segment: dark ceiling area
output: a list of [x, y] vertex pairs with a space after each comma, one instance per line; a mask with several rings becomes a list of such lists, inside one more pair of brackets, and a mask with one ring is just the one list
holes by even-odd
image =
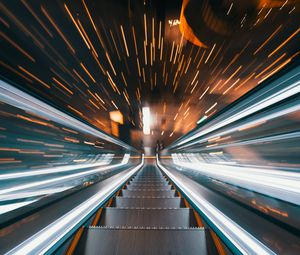
[[[158, 140], [168, 144], [175, 139], [188, 132], [200, 124], [298, 58], [300, 41], [299, 32], [299, 17], [300, 1], [286, 0], [259, 0], [243, 1], [221, 0], [165, 0], [107, 0], [103, 1], [91, 0], [48, 1], [12, 0], [0, 2], [1, 49], [0, 65], [2, 78], [10, 81], [23, 90], [86, 122], [137, 146], [143, 139], [146, 146], [152, 146]], [[149, 107], [150, 113], [149, 117], [150, 133], [145, 136], [143, 132], [143, 107]]]

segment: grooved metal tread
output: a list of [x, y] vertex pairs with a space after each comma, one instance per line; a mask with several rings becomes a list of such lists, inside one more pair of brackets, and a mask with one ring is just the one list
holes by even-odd
[[147, 207], [156, 208], [178, 208], [183, 207], [183, 199], [179, 197], [174, 197], [168, 198], [162, 197], [164, 198], [158, 197], [160, 198], [130, 197], [124, 197], [116, 196], [114, 200], [113, 205], [116, 207], [142, 207], [149, 208]]
[[153, 227], [157, 226], [166, 227], [195, 227], [197, 226], [192, 209], [186, 208], [163, 209], [157, 208], [146, 208], [142, 209], [132, 208], [118, 208], [108, 207], [103, 209], [102, 214], [99, 225], [104, 226], [136, 226]]
[[133, 186], [129, 185], [125, 190], [138, 191], [162, 191], [171, 190], [171, 187], [165, 186], [149, 187]]
[[135, 182], [131, 182], [126, 186], [130, 186], [130, 185], [134, 186], [149, 187], [164, 186], [172, 186], [166, 182], [156, 183], [151, 182], [149, 183], [141, 183], [137, 181]]
[[139, 196], [157, 196], [174, 197], [175, 195], [175, 190], [150, 190], [152, 191], [146, 190], [126, 190], [126, 189], [121, 191], [122, 196], [126, 197]]
[[133, 230], [137, 229], [142, 230], [178, 230], [193, 230], [206, 229], [203, 227], [164, 227], [160, 226], [152, 227], [131, 226], [90, 226], [86, 228], [89, 229], [93, 228], [100, 229], [124, 229]]
[[193, 254], [206, 255], [207, 251], [205, 233], [205, 229], [132, 229], [86, 228], [80, 242], [76, 249], [74, 254], [83, 254], [94, 255], [98, 254], [107, 255], [115, 254], [124, 255], [133, 255], [176, 254]]
[[150, 183], [157, 182], [168, 182], [168, 180], [162, 177], [154, 178], [145, 178], [137, 177], [132, 179], [129, 181], [134, 182]]
[[137, 185], [150, 186], [165, 185], [171, 185], [167, 182], [165, 181], [161, 182], [163, 181], [157, 182], [159, 181], [153, 182], [144, 182], [136, 181], [132, 181], [127, 184], [128, 185]]
[[169, 190], [171, 189], [171, 185], [143, 185], [129, 184], [131, 185], [127, 185], [125, 189], [131, 190], [134, 189], [156, 189], [160, 190], [161, 189], [165, 190]]

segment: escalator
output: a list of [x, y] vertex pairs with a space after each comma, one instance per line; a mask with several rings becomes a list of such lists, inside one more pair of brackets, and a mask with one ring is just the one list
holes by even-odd
[[179, 193], [168, 179], [154, 164], [151, 163], [146, 165], [134, 176], [108, 201], [105, 207], [100, 208], [89, 222], [80, 228], [69, 243], [66, 253], [67, 255], [76, 254], [226, 254], [220, 241], [216, 235], [205, 227], [202, 220], [197, 213]]

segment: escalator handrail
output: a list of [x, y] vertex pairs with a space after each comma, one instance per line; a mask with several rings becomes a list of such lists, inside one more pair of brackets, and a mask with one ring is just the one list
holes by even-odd
[[7, 255], [18, 254], [22, 255], [27, 254], [50, 254], [54, 251], [82, 225], [106, 200], [110, 197], [132, 176], [138, 171], [139, 171], [144, 164], [144, 156], [143, 154], [141, 163], [128, 172], [124, 173], [121, 177], [114, 179], [109, 183], [103, 186], [101, 190], [87, 200], [76, 207], [49, 225], [21, 243], [7, 253]]
[[198, 211], [202, 212], [212, 228], [219, 234], [221, 238], [234, 253], [241, 254], [246, 254], [275, 255], [275, 253], [262, 243], [244, 229], [242, 228], [228, 217], [221, 212], [204, 198], [194, 189], [195, 185], [191, 185], [194, 181], [189, 179], [189, 182], [186, 181], [188, 178], [179, 173], [172, 172], [166, 168], [161, 164], [157, 154], [157, 165], [168, 177], [175, 185], [188, 199], [195, 208]]
[[44, 117], [55, 122], [74, 129], [75, 130], [95, 136], [112, 143], [122, 147], [123, 148], [130, 151], [136, 151], [136, 149], [120, 140], [114, 137], [113, 137], [99, 129], [98, 129], [79, 120], [70, 115], [65, 113], [42, 101], [15, 87], [0, 79], [0, 99], [1, 101], [14, 106], [21, 109], [31, 112]]

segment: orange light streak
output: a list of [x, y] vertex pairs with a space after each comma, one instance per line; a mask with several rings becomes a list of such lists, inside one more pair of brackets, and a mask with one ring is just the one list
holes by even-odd
[[111, 102], [116, 109], [118, 110], [118, 108], [116, 104], [115, 104], [113, 100], [111, 100]]
[[96, 56], [97, 58], [98, 56], [97, 51], [95, 49], [90, 39], [89, 38], [89, 37], [84, 28], [79, 19], [77, 17], [77, 21], [79, 25], [79, 26], [88, 42], [92, 49], [92, 51]]
[[93, 50], [92, 53], [92, 54], [99, 67], [103, 74], [104, 75], [105, 75], [105, 71], [103, 67], [100, 63], [97, 57], [94, 52]]
[[80, 141], [79, 140], [67, 137], [64, 137], [64, 140], [69, 141], [75, 143], [80, 143]]
[[83, 113], [82, 113], [71, 106], [69, 105], [67, 105], [68, 108], [80, 115], [83, 116]]
[[261, 43], [263, 44], [258, 48], [256, 50], [253, 54], [254, 55], [256, 55], [258, 51], [259, 52], [271, 39], [278, 33], [282, 26], [282, 23], [268, 38], [263, 42], [265, 43]]
[[137, 60], [138, 74], [140, 78], [141, 76], [141, 74], [139, 61], [138, 56], [136, 60]]
[[19, 70], [20, 69], [31, 77], [44, 86], [49, 89], [50, 89], [50, 85], [49, 85], [41, 80], [31, 73], [21, 66], [18, 65]]
[[293, 34], [292, 34], [283, 42], [274, 50], [268, 55], [268, 58], [272, 56], [273, 55], [286, 44], [296, 35], [299, 33], [300, 29], [299, 27]]
[[56, 30], [61, 37], [65, 42], [70, 50], [71, 50], [74, 55], [76, 52], [73, 47], [72, 47], [70, 43], [62, 32], [51, 17], [43, 6], [41, 6], [41, 9], [44, 14], [48, 19], [49, 21]]
[[124, 26], [120, 25], [122, 36], [125, 47], [126, 52], [127, 56], [128, 57], [129, 57], [129, 53], [126, 40], [124, 32], [123, 27]]
[[95, 92], [96, 97], [104, 104], [105, 104], [105, 101], [96, 93]]
[[89, 86], [85, 80], [79, 75], [75, 69], [73, 69], [73, 71], [82, 82], [88, 87], [89, 87]]
[[80, 62], [81, 67], [82, 67], [91, 79], [94, 83], [96, 83], [95, 79], [93, 77], [89, 72], [82, 62]]
[[210, 94], [214, 93], [213, 92], [219, 85], [223, 80], [222, 79], [220, 80], [219, 81], [209, 93]]
[[228, 89], [223, 92], [223, 96], [224, 95], [230, 90], [231, 90], [234, 85], [239, 82], [240, 78], [238, 78]]
[[114, 67], [111, 61], [109, 54], [106, 52], [105, 54], [108, 61], [114, 74], [115, 76], [116, 74], [116, 72]]
[[114, 46], [118, 57], [119, 61], [121, 61], [121, 57], [119, 53], [119, 50], [118, 50], [116, 42], [113, 34], [111, 30], [110, 29], [110, 34], [113, 41]]
[[238, 74], [238, 71], [242, 68], [242, 64], [241, 66], [239, 66], [235, 72], [225, 81], [222, 87], [228, 83], [236, 74], [237, 72]]
[[290, 58], [288, 59], [276, 68], [273, 70], [258, 82], [258, 84], [259, 84], [265, 80], [270, 77], [275, 73], [281, 69], [289, 63], [292, 59], [293, 58]]
[[121, 75], [126, 87], [128, 87], [128, 85], [124, 75], [122, 71], [121, 74]]
[[235, 91], [249, 81], [255, 74], [255, 72], [253, 73], [246, 79], [237, 87], [233, 90]]
[[198, 63], [196, 68], [198, 69], [204, 57], [206, 50], [204, 50], [200, 59]]
[[201, 100], [205, 94], [206, 94], [210, 87], [208, 86], [206, 89], [199, 98], [199, 100]]
[[1, 61], [0, 60], [0, 64], [11, 71], [15, 73], [19, 76], [23, 78], [30, 83], [33, 83], [32, 79], [31, 81], [30, 79], [19, 72], [17, 71], [16, 70], [5, 63]]
[[206, 114], [214, 108], [217, 104], [217, 102], [215, 102], [209, 109], [205, 111], [205, 115]]
[[161, 31], [162, 23], [163, 22], [159, 21], [159, 32], [158, 45], [158, 49], [160, 49], [161, 43]]
[[28, 10], [32, 15], [44, 29], [48, 34], [49, 36], [53, 38], [53, 35], [52, 34], [46, 26], [33, 10], [25, 0], [21, 0], [21, 1]]
[[147, 21], [146, 14], [144, 14], [144, 26], [145, 40], [145, 44], [147, 47]]
[[84, 6], [90, 20], [94, 29], [99, 40], [101, 45], [102, 45], [103, 49], [106, 50], [105, 44], [104, 43], [98, 31], [97, 27], [96, 27], [91, 15], [87, 6], [85, 2], [85, 0], [82, 0]]
[[95, 103], [90, 99], [89, 98], [89, 102], [99, 110], [101, 109], [95, 104], [97, 103]]
[[145, 65], [147, 65], [147, 52], [146, 43], [144, 40], [144, 57]]
[[132, 30], [134, 43], [135, 48], [136, 56], [138, 56], [138, 51], [136, 39], [135, 31], [134, 26], [132, 26]]
[[285, 53], [282, 55], [277, 59], [269, 65], [261, 72], [255, 76], [255, 80], [256, 79], [266, 72], [267, 71], [277, 63], [285, 56], [286, 56], [286, 53]]
[[[78, 134], [78, 132], [73, 130], [68, 129], [63, 127], [62, 129], [65, 131], [76, 134]], [[61, 147], [60, 145], [59, 147]]]
[[18, 50], [30, 60], [33, 62], [36, 62], [35, 59], [22, 48], [16, 43], [8, 37], [3, 33], [0, 30], [0, 37], [4, 38], [7, 41]]
[[30, 118], [22, 115], [17, 114], [16, 117], [30, 122], [38, 124], [44, 126], [52, 126], [51, 124], [35, 119]]
[[170, 58], [170, 62], [172, 62], [172, 58], [174, 49], [175, 41], [173, 41], [171, 51]]
[[90, 45], [88, 43], [86, 39], [82, 33], [80, 29], [72, 15], [66, 4], [64, 4], [64, 6], [68, 14], [71, 19], [71, 20], [75, 26], [83, 40], [88, 48], [89, 49], [90, 49]]
[[214, 44], [208, 56], [205, 61], [205, 65], [207, 63], [216, 45], [217, 44]]
[[160, 61], [162, 61], [163, 47], [163, 36], [161, 39], [161, 43], [160, 56]]
[[53, 80], [65, 90], [69, 93], [73, 95], [73, 92], [64, 85], [54, 77], [52, 77]]

